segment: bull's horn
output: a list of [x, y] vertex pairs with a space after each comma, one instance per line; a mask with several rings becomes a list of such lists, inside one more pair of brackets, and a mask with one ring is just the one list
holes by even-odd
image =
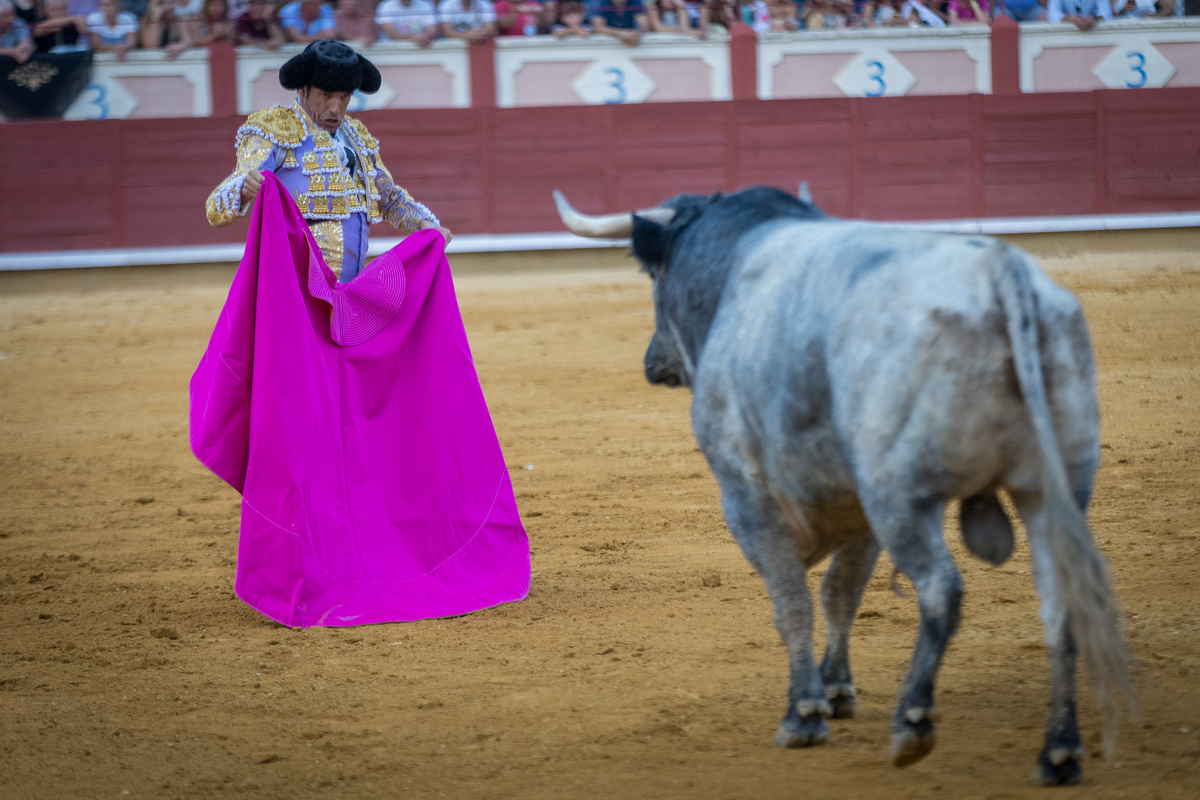
[[802, 181], [799, 187], [798, 198], [802, 201], [808, 203], [812, 203], [812, 199], [810, 189], [807, 181]]
[[[556, 189], [553, 193], [559, 215], [567, 229], [576, 235], [592, 238], [625, 238], [631, 235], [633, 223], [633, 213], [624, 213], [596, 216], [585, 215], [575, 210], [569, 203], [560, 191]], [[636, 212], [639, 216], [662, 225], [668, 224], [675, 215], [675, 209], [654, 208]]]

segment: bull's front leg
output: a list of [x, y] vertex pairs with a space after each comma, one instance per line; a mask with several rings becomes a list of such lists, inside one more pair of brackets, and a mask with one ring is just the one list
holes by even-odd
[[826, 719], [832, 712], [813, 653], [813, 604], [806, 578], [806, 567], [794, 532], [783, 516], [775, 502], [766, 492], [758, 492], [737, 478], [727, 475], [725, 480], [718, 474], [726, 520], [744, 553], [763, 579], [774, 606], [776, 627], [788, 653], [790, 678], [787, 710], [775, 737], [775, 745], [783, 747], [802, 747], [824, 743], [830, 735]]
[[782, 747], [802, 747], [824, 743], [830, 737], [826, 718], [832, 716], [833, 708], [826, 696], [823, 682], [813, 654], [813, 606], [803, 563], [798, 557], [792, 558], [796, 540], [788, 534], [778, 536], [779, 541], [772, 547], [772, 561], [763, 573], [775, 610], [775, 624], [787, 651], [789, 660], [788, 707], [774, 740], [776, 745]]

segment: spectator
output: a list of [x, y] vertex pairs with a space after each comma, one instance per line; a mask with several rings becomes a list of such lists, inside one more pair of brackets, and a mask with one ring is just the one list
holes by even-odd
[[864, 11], [864, 25], [868, 27], [879, 26], [889, 27], [907, 24], [900, 12], [902, 0], [876, 0], [872, 3], [868, 3]]
[[120, 12], [117, 0], [100, 0], [98, 11], [94, 12], [86, 18], [92, 49], [97, 52], [111, 52], [116, 53], [118, 60], [125, 60], [127, 52], [135, 47], [138, 28], [137, 18], [129, 12]]
[[20, 63], [25, 63], [34, 54], [36, 47], [30, 35], [29, 27], [23, 19], [18, 19], [15, 8], [10, 0], [0, 0], [0, 57], [9, 57]]
[[41, 9], [37, 0], [12, 0], [16, 17], [24, 21], [30, 29], [36, 24], [41, 15]]
[[654, 32], [698, 35], [699, 31], [693, 27], [690, 16], [682, 0], [650, 0], [646, 7], [646, 11], [649, 30]]
[[997, 15], [1004, 15], [1015, 21], [1024, 22], [1044, 21], [1048, 18], [1045, 6], [1046, 0], [1007, 0], [998, 8]]
[[[1155, 0], [1113, 0], [1113, 11], [1114, 17], [1119, 17], [1123, 19], [1139, 19], [1157, 16], [1166, 16], [1168, 4], [1165, 2], [1161, 11], [1156, 5]], [[1170, 14], [1174, 15], [1174, 6], [1172, 2], [1169, 6]]]
[[45, 16], [34, 27], [32, 33], [38, 52], [60, 52], [87, 48], [89, 44], [87, 23], [83, 17], [70, 15], [67, 0], [47, 0], [45, 4]]
[[270, 50], [276, 50], [286, 42], [286, 38], [280, 26], [272, 17], [272, 8], [268, 0], [250, 0], [246, 11], [238, 17], [237, 41], [239, 45], [255, 46]]
[[902, 18], [909, 27], [919, 27], [923, 25], [935, 28], [946, 27], [946, 20], [940, 13], [932, 9], [920, 0], [907, 0], [902, 6], [900, 12]]
[[765, 0], [747, 0], [741, 7], [743, 22], [753, 29], [757, 35], [770, 32], [772, 28], [771, 14], [770, 9]]
[[67, 0], [69, 16], [77, 16], [85, 18], [99, 9], [99, 0]]
[[638, 43], [641, 33], [647, 29], [648, 25], [647, 17], [642, 0], [592, 0], [586, 11], [594, 33], [613, 36], [628, 46], [634, 46]]
[[139, 27], [141, 27], [148, 18], [149, 0], [123, 0], [122, 6], [124, 11], [132, 14], [139, 19]]
[[423, 48], [429, 46], [439, 35], [437, 12], [433, 3], [426, 0], [385, 0], [377, 7], [375, 21], [386, 39], [411, 41]]
[[1100, 19], [1112, 21], [1112, 8], [1109, 0], [1049, 0], [1047, 15], [1049, 22], [1054, 23], [1066, 22], [1074, 25], [1079, 31], [1084, 32], [1092, 30]]
[[706, 0], [701, 9], [700, 29], [706, 36], [709, 25], [716, 25], [725, 30], [729, 30], [734, 22], [740, 21], [740, 13], [737, 6], [737, 0]]
[[185, 11], [189, 9], [185, 0], [149, 0], [142, 32], [142, 47], [151, 50], [162, 49], [169, 60], [176, 58], [191, 45], [191, 39], [187, 29]]
[[324, 39], [337, 39], [337, 22], [332, 8], [321, 0], [295, 0], [279, 9], [280, 25], [291, 42], [308, 43]]
[[469, 42], [484, 41], [496, 35], [496, 15], [492, 3], [487, 0], [442, 0], [437, 7], [442, 33], [446, 38], [465, 40]]
[[851, 22], [852, 5], [836, 0], [813, 0], [802, 18], [806, 30], [820, 30], [829, 28], [842, 29], [849, 27]]
[[535, 0], [499, 0], [494, 5], [498, 35], [503, 36], [532, 36], [539, 34], [539, 22], [542, 15], [542, 6]]
[[561, 9], [559, 22], [550, 31], [555, 38], [563, 38], [569, 36], [575, 36], [586, 39], [591, 33], [591, 27], [585, 23], [583, 4], [575, 0], [569, 0], [561, 5]]
[[772, 31], [795, 31], [800, 27], [797, 15], [797, 5], [791, 0], [767, 0], [770, 11]]
[[335, 14], [337, 38], [343, 41], [350, 41], [359, 42], [369, 45], [377, 40], [377, 32], [373, 14], [363, 9], [368, 0], [339, 0]]
[[948, 23], [952, 25], [987, 24], [991, 18], [991, 9], [989, 0], [949, 0], [947, 7]]
[[237, 26], [235, 21], [229, 17], [229, 9], [227, 0], [204, 0], [192, 38], [198, 46], [206, 46], [213, 42], [223, 40], [235, 45], [237, 41]]

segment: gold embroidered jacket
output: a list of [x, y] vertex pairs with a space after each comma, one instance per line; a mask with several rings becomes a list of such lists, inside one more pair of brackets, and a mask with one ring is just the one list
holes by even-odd
[[[381, 159], [377, 141], [360, 121], [346, 116], [340, 130], [342, 140], [354, 149], [356, 160], [353, 175], [344, 164], [333, 136], [312, 121], [298, 104], [275, 106], [250, 115], [238, 131], [235, 143], [238, 161], [234, 172], [213, 191], [206, 204], [207, 219], [215, 228], [229, 225], [249, 209], [241, 204], [241, 190], [246, 177], [251, 170], [272, 170], [295, 200], [302, 216], [307, 220], [329, 266], [339, 275], [346, 259], [358, 262], [352, 273], [356, 275], [366, 254], [366, 224], [385, 220], [405, 234], [415, 231], [424, 219], [439, 225], [437, 217], [424, 205], [415, 201], [403, 188], [397, 186]], [[355, 230], [343, 230], [348, 221]], [[349, 222], [358, 214], [360, 224]]]

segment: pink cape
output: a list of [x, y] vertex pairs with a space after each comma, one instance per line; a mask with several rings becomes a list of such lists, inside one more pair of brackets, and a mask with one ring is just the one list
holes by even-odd
[[251, 217], [246, 250], [211, 339], [190, 384], [190, 441], [196, 457], [243, 495], [236, 592], [259, 612], [287, 626], [342, 626], [456, 615], [527, 597], [530, 583], [530, 554], [508, 473], [471, 357], [440, 235], [432, 230], [417, 232], [366, 267], [351, 283], [340, 284], [324, 262], [293, 202], [273, 174], [267, 172]]

